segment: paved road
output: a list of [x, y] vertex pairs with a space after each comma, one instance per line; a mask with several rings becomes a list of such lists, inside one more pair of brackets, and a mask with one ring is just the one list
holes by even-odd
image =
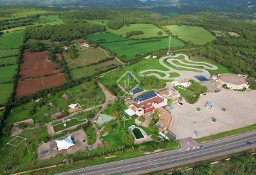
[[[109, 163], [75, 170], [68, 172], [63, 173], [58, 175], [120, 175], [141, 174], [174, 167], [191, 163], [198, 161], [221, 156], [242, 151], [252, 148], [256, 147], [256, 132], [252, 132], [250, 133], [242, 134], [238, 136], [227, 138], [204, 144], [204, 148], [202, 149], [199, 147], [202, 145], [198, 145], [197, 147], [185, 150], [181, 148], [182, 149], [177, 150], [158, 153], [131, 159]], [[190, 138], [186, 141], [191, 144]], [[250, 144], [247, 144], [249, 140]]]

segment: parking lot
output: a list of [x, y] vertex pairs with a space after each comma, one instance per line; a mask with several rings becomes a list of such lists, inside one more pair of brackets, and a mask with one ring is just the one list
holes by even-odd
[[[171, 131], [175, 133], [177, 137], [177, 139], [191, 137], [195, 138], [199, 138], [235, 129], [247, 126], [256, 123], [256, 91], [246, 92], [241, 92], [229, 90], [224, 90], [218, 93], [209, 93], [205, 95], [202, 95], [197, 103], [192, 105], [185, 102], [184, 100], [182, 101], [183, 105], [174, 105], [174, 108], [171, 113], [174, 119], [171, 127]], [[207, 101], [211, 102], [213, 106], [212, 109], [208, 109], [204, 106]], [[213, 118], [215, 118], [217, 122], [213, 122]], [[223, 110], [224, 107], [226, 111]], [[196, 108], [200, 108], [200, 112], [199, 109]]]

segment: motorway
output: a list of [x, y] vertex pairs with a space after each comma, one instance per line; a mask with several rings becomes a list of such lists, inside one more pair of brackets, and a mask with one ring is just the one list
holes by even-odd
[[[75, 170], [59, 174], [60, 175], [129, 175], [142, 174], [156, 171], [175, 167], [199, 161], [226, 155], [243, 151], [256, 147], [256, 132], [252, 132], [243, 134], [232, 137], [226, 138], [203, 144], [203, 147], [195, 142], [191, 139], [187, 139], [187, 141], [182, 141], [188, 145], [183, 146], [179, 149], [171, 151], [162, 152], [130, 159], [108, 163], [85, 168]], [[192, 141], [194, 143], [188, 143]]]

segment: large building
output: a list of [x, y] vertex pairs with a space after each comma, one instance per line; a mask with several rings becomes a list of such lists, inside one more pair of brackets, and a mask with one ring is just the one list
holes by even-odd
[[226, 87], [232, 89], [237, 90], [248, 89], [249, 87], [249, 83], [247, 79], [246, 80], [246, 76], [241, 75], [224, 73], [225, 74], [220, 74], [216, 76], [213, 76], [212, 79], [213, 79], [221, 86], [226, 85]]

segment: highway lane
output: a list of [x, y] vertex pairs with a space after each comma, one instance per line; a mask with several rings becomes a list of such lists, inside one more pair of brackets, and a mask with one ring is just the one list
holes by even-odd
[[[62, 173], [59, 175], [79, 175], [83, 174], [88, 175], [98, 175], [118, 174], [116, 175], [125, 174], [140, 174], [173, 167], [183, 165], [197, 161], [203, 160], [224, 155], [242, 151], [251, 148], [256, 147], [256, 132], [252, 132], [233, 137], [222, 139], [204, 144], [204, 149], [199, 149], [200, 145], [193, 149], [186, 150], [178, 149], [180, 150], [168, 151], [135, 158], [109, 163], [81, 169], [75, 170], [68, 172]], [[249, 140], [252, 144], [247, 144]]]

